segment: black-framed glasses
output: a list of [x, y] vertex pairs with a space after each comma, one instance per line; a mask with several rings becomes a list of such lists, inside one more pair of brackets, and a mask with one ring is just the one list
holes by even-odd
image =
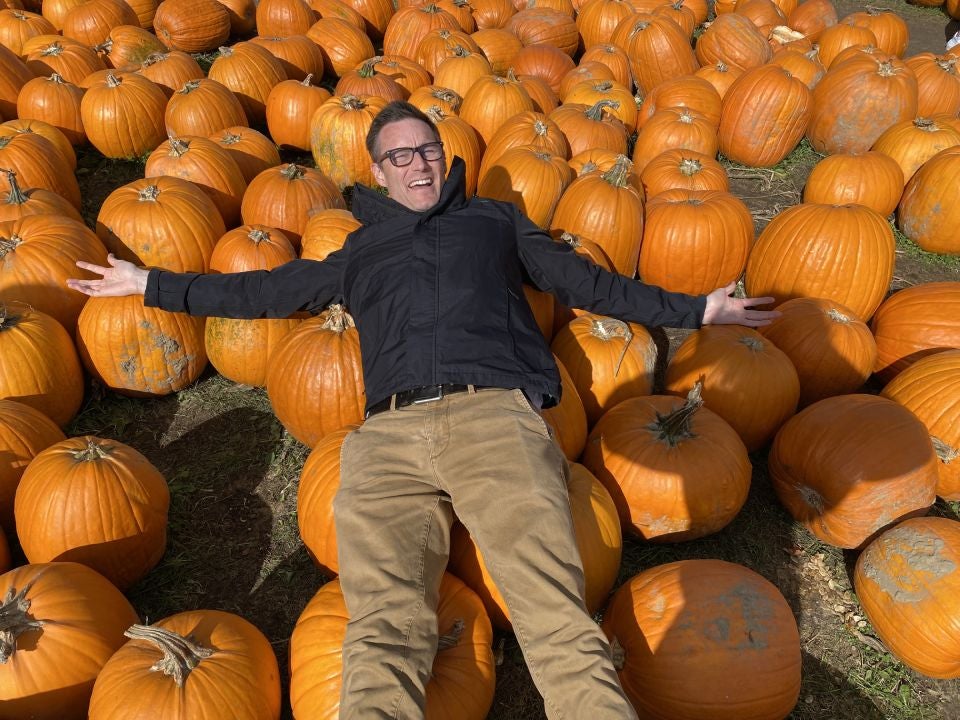
[[415, 154], [419, 153], [424, 160], [429, 162], [436, 161], [442, 158], [444, 153], [443, 143], [439, 141], [434, 141], [415, 147], [404, 147], [396, 148], [386, 151], [378, 162], [388, 159], [396, 167], [404, 167], [408, 165], [413, 161]]

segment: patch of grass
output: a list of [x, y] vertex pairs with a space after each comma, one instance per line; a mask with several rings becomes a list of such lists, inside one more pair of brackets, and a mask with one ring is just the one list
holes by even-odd
[[929, 265], [955, 271], [960, 272], [960, 255], [951, 255], [927, 252], [909, 238], [896, 226], [895, 222], [891, 218], [890, 223], [896, 241], [897, 253]]

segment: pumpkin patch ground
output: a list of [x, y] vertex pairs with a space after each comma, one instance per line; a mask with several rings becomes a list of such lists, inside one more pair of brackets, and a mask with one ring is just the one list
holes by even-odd
[[[230, 382], [209, 366], [195, 383], [173, 394], [154, 398], [126, 397], [88, 379], [84, 405], [66, 430], [68, 436], [90, 435], [124, 442], [144, 455], [168, 479], [170, 494], [166, 552], [158, 565], [125, 593], [145, 624], [196, 608], [235, 612], [251, 622], [268, 638], [279, 662], [284, 720], [290, 720], [288, 656], [290, 639], [297, 618], [323, 583], [331, 579], [317, 568], [300, 538], [296, 516], [298, 480], [310, 450], [280, 425], [264, 389]], [[753, 472], [746, 502], [733, 521], [714, 535], [681, 543], [647, 543], [627, 534], [616, 589], [647, 568], [682, 560], [715, 559], [744, 565], [773, 583], [784, 596], [798, 623], [802, 656], [800, 699], [789, 717], [799, 720], [960, 720], [960, 680], [933, 680], [910, 669], [887, 651], [857, 602], [852, 580], [856, 554], [821, 543], [795, 522], [777, 499], [767, 473], [767, 449], [750, 454]], [[731, 194], [745, 202], [758, 235], [777, 214], [801, 201], [809, 171], [822, 157], [806, 139], [784, 159], [768, 169], [739, 165], [721, 155]], [[495, 636], [496, 690], [490, 720], [535, 720], [544, 717], [542, 704], [513, 636], [500, 632]], [[82, 199], [81, 214], [89, 227], [95, 227], [102, 203], [116, 188], [144, 177], [145, 162], [108, 159], [88, 146], [77, 150], [77, 175]], [[895, 229], [896, 257], [890, 291], [933, 282], [960, 281], [960, 255], [928, 254]], [[916, 7], [899, 0], [878, 0], [870, 5], [892, 8], [907, 24], [911, 33], [907, 56], [924, 51], [939, 52], [959, 25], [937, 8]], [[651, 332], [658, 351], [653, 394], [666, 394], [667, 364], [690, 332], [658, 329]], [[960, 521], [960, 503], [938, 500], [929, 514]], [[310, 151], [281, 151], [282, 162], [315, 167]], [[867, 3], [841, 0], [835, 2], [839, 18], [863, 9]], [[863, 392], [879, 393], [882, 385], [871, 379]], [[206, 70], [218, 54], [198, 56]], [[588, 708], [573, 714], [586, 718]]]

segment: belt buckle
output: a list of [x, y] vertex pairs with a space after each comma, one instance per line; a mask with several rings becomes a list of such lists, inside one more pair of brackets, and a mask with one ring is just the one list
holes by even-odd
[[436, 385], [420, 389], [422, 390], [432, 390], [433, 394], [426, 396], [417, 396], [412, 400], [411, 404], [424, 404], [440, 400], [444, 397], [443, 385]]

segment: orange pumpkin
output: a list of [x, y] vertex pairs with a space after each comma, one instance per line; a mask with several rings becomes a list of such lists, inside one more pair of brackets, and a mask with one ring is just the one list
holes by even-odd
[[247, 124], [247, 117], [242, 105], [233, 92], [220, 82], [209, 78], [189, 80], [179, 89], [172, 94], [166, 105], [164, 120], [168, 134], [176, 136], [191, 135], [207, 136], [231, 126]]
[[[249, 717], [276, 720], [280, 717], [281, 695], [279, 667], [270, 642], [254, 625], [237, 615], [216, 610], [192, 610], [167, 617], [149, 626], [135, 624], [124, 633], [130, 640], [113, 655], [101, 670], [93, 689], [89, 711], [89, 720], [107, 720], [135, 713], [180, 720], [201, 716], [229, 718]], [[216, 710], [210, 707], [210, 692], [217, 693]]]
[[737, 515], [747, 498], [752, 470], [746, 448], [734, 429], [718, 415], [702, 407], [700, 386], [696, 386], [684, 401], [668, 396], [633, 397], [617, 404], [593, 426], [582, 460], [611, 493], [618, 510], [622, 524], [644, 539], [668, 542], [694, 539], [719, 531]]
[[903, 191], [903, 173], [898, 163], [883, 153], [871, 151], [857, 154], [840, 153], [826, 157], [812, 168], [804, 188], [803, 202], [813, 204], [843, 205], [852, 204], [864, 205], [874, 210], [883, 217], [887, 217], [896, 209]]
[[897, 211], [898, 225], [905, 235], [927, 252], [960, 254], [960, 237], [956, 231], [960, 220], [960, 204], [953, 201], [953, 196], [949, 191], [960, 177], [960, 147], [954, 146], [941, 151], [921, 166], [906, 186]]
[[613, 647], [613, 657], [623, 689], [642, 717], [658, 720], [670, 720], [681, 717], [729, 720], [786, 718], [796, 703], [800, 692], [801, 656], [799, 632], [790, 606], [772, 583], [745, 567], [718, 560], [698, 559], [681, 561], [653, 567], [633, 577], [618, 589], [604, 615], [603, 628]]
[[7, 659], [0, 677], [0, 704], [10, 717], [44, 720], [80, 720], [87, 716], [87, 708], [96, 677], [112, 654], [125, 643], [124, 631], [138, 620], [137, 613], [118, 589], [102, 576], [86, 566], [69, 561], [20, 566], [0, 576], [0, 610], [7, 626], [0, 648]]
[[304, 229], [301, 241], [301, 256], [304, 259], [323, 260], [328, 254], [342, 248], [349, 233], [362, 225], [351, 212], [341, 208], [330, 208], [313, 212], [310, 216]]
[[[426, 691], [426, 715], [437, 720], [483, 720], [492, 705], [495, 675], [491, 627], [478, 597], [458, 579], [447, 573], [441, 582], [437, 612], [440, 643]], [[349, 616], [337, 579], [322, 586], [299, 616], [290, 641], [290, 689], [292, 710], [295, 716], [320, 720], [334, 720], [338, 717], [342, 666], [341, 652]]]
[[374, 118], [381, 109], [386, 106], [387, 100], [374, 96], [334, 95], [315, 110], [310, 120], [310, 150], [318, 169], [333, 181], [340, 190], [359, 182], [371, 187], [377, 185], [371, 170], [370, 158], [365, 143], [365, 139]]
[[561, 361], [554, 356], [560, 376], [562, 391], [559, 403], [555, 407], [542, 409], [542, 417], [552, 431], [554, 439], [569, 461], [573, 461], [580, 457], [587, 439], [587, 420], [584, 408], [571, 376]]
[[873, 150], [888, 155], [900, 165], [906, 185], [920, 167], [939, 152], [948, 148], [954, 148], [960, 145], [960, 130], [950, 125], [926, 118], [916, 118], [896, 123], [884, 131], [873, 145]]
[[242, 41], [230, 47], [221, 47], [219, 55], [213, 62], [208, 71], [208, 77], [221, 83], [231, 90], [240, 102], [248, 119], [253, 123], [264, 123], [266, 116], [266, 102], [271, 90], [279, 83], [287, 79], [286, 73], [281, 62], [264, 47], [248, 41]]
[[549, 227], [558, 201], [572, 179], [572, 172], [565, 159], [527, 146], [519, 146], [508, 149], [487, 169], [486, 173], [479, 181], [477, 192], [481, 196], [512, 202], [533, 222], [543, 228]]
[[59, 561], [77, 562], [92, 568], [124, 591], [144, 576], [157, 564], [165, 550], [167, 519], [170, 497], [165, 478], [145, 457], [133, 448], [117, 441], [84, 436], [70, 438], [51, 445], [36, 456], [24, 472], [16, 493], [15, 512], [18, 537], [28, 561], [35, 563]]
[[934, 500], [937, 477], [937, 458], [925, 427], [912, 413], [893, 401], [872, 395], [850, 394], [824, 399], [803, 410], [785, 424], [776, 437], [769, 456], [769, 468], [772, 485], [780, 500], [795, 519], [823, 542], [842, 548], [858, 548], [886, 526], [904, 518], [925, 513]]
[[87, 370], [105, 385], [124, 394], [135, 396], [162, 396], [185, 388], [196, 380], [205, 367], [207, 361], [203, 339], [204, 319], [144, 306], [142, 297], [132, 295], [121, 297], [97, 297], [88, 299], [78, 319], [77, 343], [81, 358]]
[[882, 395], [901, 404], [916, 415], [926, 426], [939, 460], [938, 469], [937, 495], [949, 500], [960, 499], [960, 434], [960, 350], [945, 350], [920, 359], [902, 372], [883, 388]]
[[788, 357], [756, 331], [737, 325], [708, 325], [690, 334], [679, 347], [668, 365], [664, 388], [669, 394], [686, 395], [702, 378], [704, 403], [735, 429], [750, 452], [761, 449], [795, 412], [799, 396], [799, 383], [796, 371]]
[[211, 51], [223, 45], [229, 37], [231, 27], [229, 13], [226, 7], [216, 0], [163, 0], [157, 8], [153, 21], [153, 26], [157, 36], [168, 49], [192, 53]]
[[257, 175], [267, 169], [280, 166], [280, 155], [276, 144], [268, 137], [261, 132], [248, 127], [235, 125], [210, 135], [210, 139], [215, 140], [236, 162], [245, 181], [249, 184]]
[[665, 151], [648, 162], [641, 175], [641, 179], [646, 197], [651, 199], [660, 193], [671, 189], [699, 191], [714, 191], [727, 192], [729, 188], [729, 180], [725, 169], [716, 159], [692, 150], [673, 149]]
[[853, 579], [858, 599], [877, 634], [892, 654], [919, 673], [934, 678], [960, 678], [960, 634], [955, 599], [960, 589], [960, 523], [946, 518], [931, 517], [908, 519], [884, 533], [867, 547], [857, 560]]
[[166, 138], [164, 119], [167, 98], [159, 86], [141, 75], [116, 72], [110, 73], [87, 89], [81, 101], [81, 114], [88, 141], [106, 157], [122, 159], [138, 157], [152, 150]]

